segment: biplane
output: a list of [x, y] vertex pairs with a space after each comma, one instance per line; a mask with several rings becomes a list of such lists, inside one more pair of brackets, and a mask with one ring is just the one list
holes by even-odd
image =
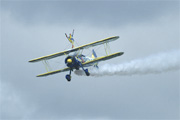
[[[74, 47], [74, 38], [73, 40], [74, 29], [71, 35], [70, 33], [69, 36], [66, 34], [65, 34], [67, 38], [72, 45], [72, 47], [71, 49], [60, 52], [59, 52], [45, 56], [30, 60], [29, 62], [33, 63], [35, 62], [44, 61], [46, 64], [46, 61], [51, 59], [65, 55], [67, 56], [65, 59], [65, 63], [67, 67], [66, 68], [53, 71], [51, 71], [47, 70], [47, 72], [42, 74], [37, 75], [37, 77], [41, 77], [51, 75], [58, 73], [65, 72], [65, 71], [69, 71], [69, 74], [68, 74], [64, 77], [68, 80], [66, 81], [71, 81], [71, 72], [75, 69], [77, 70], [82, 69], [88, 77], [91, 74], [87, 68], [85, 70], [85, 67], [93, 66], [97, 68], [98, 70], [98, 62], [99, 62], [111, 59], [118, 56], [120, 56], [125, 52], [119, 52], [111, 54], [108, 54], [107, 52], [106, 56], [98, 57], [97, 56], [95, 51], [94, 50], [93, 48], [92, 53], [92, 57], [86, 56], [82, 54], [82, 51], [85, 49], [103, 44], [106, 44], [113, 41], [117, 40], [119, 37], [120, 36], [115, 36], [107, 38], [97, 41], [87, 44], [78, 47]], [[74, 51], [74, 54], [72, 55], [69, 53], [73, 53]], [[46, 66], [45, 66], [46, 68], [48, 67]]]

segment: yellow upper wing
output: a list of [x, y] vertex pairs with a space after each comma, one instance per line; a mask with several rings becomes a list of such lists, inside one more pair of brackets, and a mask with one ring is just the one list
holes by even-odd
[[82, 49], [88, 48], [94, 46], [100, 45], [101, 44], [110, 42], [118, 39], [120, 37], [118, 36], [114, 36], [112, 37], [111, 37], [104, 39], [94, 42], [84, 45], [83, 45], [79, 47], [78, 47], [68, 50], [60, 52], [45, 56], [30, 60], [29, 62], [37, 62], [45, 59], [46, 60], [51, 59], [56, 57], [61, 56], [65, 54], [69, 54], [70, 52], [74, 52], [79, 50]]

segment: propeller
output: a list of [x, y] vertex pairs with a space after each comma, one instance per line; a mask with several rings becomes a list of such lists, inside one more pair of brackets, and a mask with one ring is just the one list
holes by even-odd
[[73, 56], [69, 56], [65, 59], [65, 63], [68, 67], [72, 68], [74, 65], [75, 61], [75, 57]]

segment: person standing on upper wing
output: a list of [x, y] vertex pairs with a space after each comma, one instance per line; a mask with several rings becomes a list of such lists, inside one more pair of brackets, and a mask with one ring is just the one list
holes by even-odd
[[74, 33], [74, 28], [72, 34], [69, 34], [69, 38], [65, 32], [65, 34], [70, 43], [72, 43], [72, 48], [74, 48], [74, 41], [73, 37]]

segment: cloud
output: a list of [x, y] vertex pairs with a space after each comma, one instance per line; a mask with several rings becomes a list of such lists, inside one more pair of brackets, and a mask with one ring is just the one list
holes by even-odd
[[[179, 71], [163, 73], [159, 75], [136, 76], [130, 77], [125, 76], [121, 77], [117, 76], [97, 78], [81, 77], [73, 75], [72, 82], [68, 83], [64, 77], [67, 73], [58, 74], [53, 76], [42, 78], [35, 78], [38, 73], [45, 72], [44, 66], [40, 63], [34, 64], [27, 63], [30, 59], [50, 54], [64, 50], [65, 46], [69, 44], [64, 35], [65, 32], [70, 32], [74, 27], [75, 31], [75, 40], [80, 45], [95, 41], [104, 38], [115, 35], [121, 35], [119, 40], [111, 43], [112, 51], [122, 51], [126, 53], [121, 57], [107, 62], [108, 63], [119, 63], [137, 58], [146, 56], [150, 54], [171, 49], [179, 49], [179, 19], [176, 13], [178, 4], [167, 2], [161, 4], [151, 3], [141, 3], [137, 2], [131, 3], [116, 2], [110, 4], [98, 2], [86, 3], [75, 3], [69, 2], [65, 3], [59, 2], [6, 2], [4, 1], [1, 6], [1, 41], [2, 47], [1, 58], [1, 70], [2, 77], [1, 81], [5, 84], [10, 83], [4, 88], [0, 90], [4, 92], [2, 96], [6, 96], [4, 102], [9, 109], [4, 109], [0, 112], [5, 114], [7, 118], [38, 119], [71, 119], [75, 118], [80, 119], [97, 119], [101, 118], [112, 119], [171, 119], [179, 117]], [[104, 50], [97, 50], [98, 56], [104, 54]], [[64, 57], [58, 59], [57, 63], [64, 61]], [[57, 69], [64, 67], [56, 64]], [[19, 106], [19, 112], [13, 106]], [[105, 19], [107, 15], [111, 17]], [[92, 12], [86, 13], [91, 9]], [[30, 109], [27, 113], [23, 111], [26, 111]], [[103, 62], [99, 64], [105, 64]], [[10, 100], [6, 98], [12, 98]]]
[[172, 12], [174, 12], [173, 14], [178, 14], [178, 11], [176, 11], [178, 8], [178, 1], [124, 1], [118, 2], [120, 1], [95, 1], [97, 2], [89, 1], [28, 1], [20, 2], [2, 1], [2, 10], [9, 11], [11, 11], [13, 16], [14, 17], [18, 20], [26, 24], [30, 23], [31, 24], [39, 24], [43, 23], [56, 24], [62, 23], [65, 25], [72, 25], [82, 23], [86, 23], [90, 24], [94, 26], [109, 27], [113, 27], [122, 26], [130, 23], [137, 24], [147, 21], [150, 21], [159, 16], [161, 16], [165, 14], [172, 14]]
[[3, 119], [28, 119], [35, 111], [35, 107], [31, 105], [26, 103], [18, 93], [11, 85], [6, 82], [6, 83], [1, 81], [0, 90], [1, 95], [0, 98], [0, 103], [1, 109], [0, 118]]

